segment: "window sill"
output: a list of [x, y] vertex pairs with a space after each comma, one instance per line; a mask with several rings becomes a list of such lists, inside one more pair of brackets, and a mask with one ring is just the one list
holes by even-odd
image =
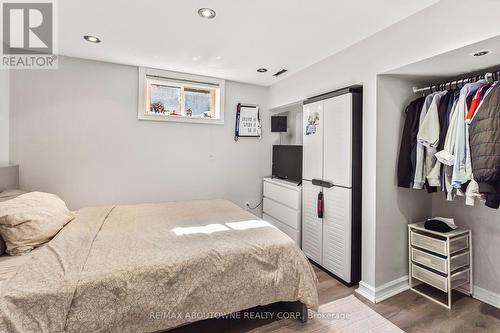
[[156, 121], [169, 122], [192, 123], [205, 124], [220, 125], [224, 125], [224, 119], [200, 118], [194, 117], [176, 116], [152, 115], [140, 114], [138, 117], [139, 120]]

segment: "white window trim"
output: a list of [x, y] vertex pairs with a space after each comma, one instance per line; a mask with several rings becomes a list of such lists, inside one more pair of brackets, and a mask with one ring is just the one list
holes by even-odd
[[[142, 120], [172, 122], [191, 123], [210, 124], [223, 125], [224, 123], [225, 80], [211, 77], [169, 71], [142, 67], [138, 67], [138, 119]], [[196, 83], [217, 85], [219, 89], [218, 99], [215, 103], [219, 105], [219, 119], [203, 118], [177, 117], [173, 116], [151, 115], [145, 114], [146, 103], [145, 99], [146, 85], [146, 80], [147, 76], [156, 76], [160, 79], [170, 80], [189, 81], [196, 85]]]

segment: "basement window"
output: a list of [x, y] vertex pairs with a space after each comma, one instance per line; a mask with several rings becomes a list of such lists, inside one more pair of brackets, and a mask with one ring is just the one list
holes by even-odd
[[224, 124], [223, 107], [221, 101], [223, 101], [224, 84], [224, 80], [187, 74], [142, 68], [139, 68], [139, 103], [138, 118], [142, 120], [186, 122], [197, 123], [220, 124]]

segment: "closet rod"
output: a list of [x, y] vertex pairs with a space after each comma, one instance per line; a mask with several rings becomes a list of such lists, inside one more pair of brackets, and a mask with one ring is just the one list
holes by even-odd
[[421, 88], [413, 87], [413, 93], [429, 92], [441, 90], [448, 88], [450, 90], [453, 86], [457, 87], [462, 86], [467, 83], [474, 82], [479, 81], [477, 80], [485, 79], [489, 81], [495, 81], [499, 79], [500, 74], [500, 70], [497, 71], [484, 73], [479, 75], [474, 75], [453, 81], [440, 83], [426, 87]]

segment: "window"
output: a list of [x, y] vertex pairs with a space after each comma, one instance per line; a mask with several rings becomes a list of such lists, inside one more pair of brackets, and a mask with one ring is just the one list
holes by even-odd
[[224, 120], [223, 113], [223, 108], [221, 102], [223, 100], [224, 80], [185, 74], [149, 69], [139, 68], [139, 103], [138, 118], [144, 120], [171, 121], [222, 124]]

